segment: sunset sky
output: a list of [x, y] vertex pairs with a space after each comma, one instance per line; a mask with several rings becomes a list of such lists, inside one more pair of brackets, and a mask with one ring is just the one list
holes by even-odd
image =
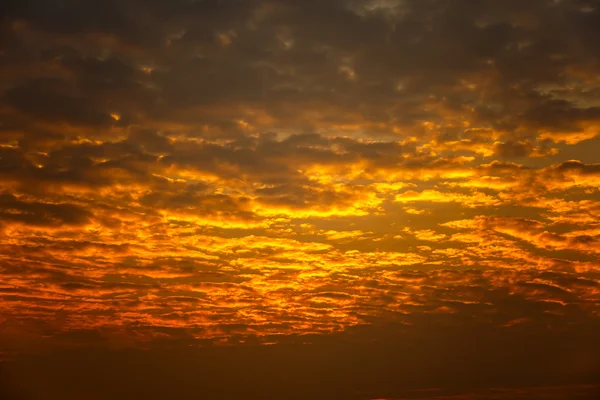
[[600, 392], [600, 0], [9, 0], [0, 7], [0, 308], [0, 397], [9, 400], [200, 399], [212, 400], [591, 399]]

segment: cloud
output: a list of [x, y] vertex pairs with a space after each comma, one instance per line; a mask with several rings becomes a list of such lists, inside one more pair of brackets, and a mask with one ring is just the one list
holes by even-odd
[[[576, 344], [586, 332], [596, 332], [600, 309], [598, 242], [600, 238], [599, 181], [600, 74], [598, 52], [600, 6], [596, 0], [558, 1], [438, 0], [243, 1], [114, 1], [9, 1], [0, 25], [3, 40], [0, 49], [0, 314], [1, 353], [8, 358], [42, 350], [87, 347], [156, 349], [168, 343], [185, 348], [229, 346], [242, 355], [244, 346], [325, 343], [333, 347], [356, 342], [378, 369], [364, 386], [384, 389], [360, 391], [361, 383], [318, 395], [354, 398], [410, 398], [418, 395], [392, 387], [394, 361], [375, 351], [378, 345], [401, 358], [405, 349], [419, 368], [401, 370], [423, 383], [414, 389], [446, 388], [430, 397], [453, 396], [452, 379], [503, 369], [510, 379], [487, 380], [483, 387], [551, 385], [553, 379], [521, 379], [509, 369], [527, 362], [517, 338], [546, 338], [562, 332]], [[455, 366], [429, 370], [441, 356], [463, 356], [450, 339], [436, 337], [415, 351], [397, 345], [402, 339], [451, 330], [453, 340], [485, 341], [478, 354], [497, 354], [499, 364], [453, 372]], [[558, 337], [543, 362], [531, 361], [530, 367], [556, 369], [567, 385], [589, 382], [587, 372], [597, 365], [580, 355], [594, 353], [578, 347], [573, 360]], [[466, 383], [459, 392], [475, 398], [489, 393]], [[344, 382], [358, 382], [366, 364], [358, 359], [356, 376], [345, 375]], [[511, 393], [544, 396], [546, 389], [515, 389]], [[349, 367], [343, 357], [329, 365], [332, 372]], [[262, 389], [268, 398], [283, 398], [266, 383]], [[303, 381], [289, 369], [288, 381]], [[502, 343], [507, 331], [517, 339]], [[315, 390], [302, 397], [317, 398]]]

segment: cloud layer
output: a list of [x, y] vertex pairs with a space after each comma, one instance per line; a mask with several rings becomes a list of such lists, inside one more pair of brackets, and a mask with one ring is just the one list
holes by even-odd
[[162, 341], [226, 344], [313, 342], [315, 337], [342, 334], [366, 327], [394, 331], [484, 327], [492, 332], [577, 332], [598, 328], [600, 302], [600, 2], [593, 0], [472, 1], [468, 0], [196, 1], [20, 1], [9, 1], [1, 24], [0, 83], [0, 350], [5, 358], [44, 348], [84, 346], [143, 347]]

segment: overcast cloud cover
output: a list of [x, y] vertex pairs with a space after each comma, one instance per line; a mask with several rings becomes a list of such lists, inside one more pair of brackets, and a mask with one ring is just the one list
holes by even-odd
[[600, 389], [600, 0], [9, 0], [0, 7], [0, 396], [9, 399], [349, 399], [593, 399]]

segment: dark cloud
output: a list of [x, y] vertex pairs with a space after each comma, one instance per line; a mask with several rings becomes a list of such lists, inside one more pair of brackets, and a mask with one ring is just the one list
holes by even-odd
[[[269, 115], [278, 128], [290, 120], [310, 126], [344, 122], [335, 106], [372, 122], [403, 125], [405, 134], [422, 120], [440, 120], [440, 106], [460, 117], [478, 121], [481, 125], [505, 129], [581, 129], [580, 122], [598, 119], [595, 106], [581, 106], [570, 99], [541, 95], [545, 85], [564, 85], [570, 70], [595, 62], [589, 36], [598, 11], [593, 2], [575, 6], [570, 2], [539, 1], [523, 4], [488, 1], [476, 7], [469, 3], [398, 1], [399, 13], [391, 12], [393, 3], [345, 2], [264, 3], [258, 2], [182, 2], [145, 4], [131, 1], [123, 3], [57, 4], [44, 13], [45, 5], [34, 3], [17, 6], [7, 21], [27, 21], [28, 27], [12, 33], [19, 39], [29, 30], [59, 35], [79, 49], [66, 52], [48, 37], [35, 44], [45, 52], [44, 60], [53, 59], [77, 77], [69, 76], [68, 85], [88, 98], [68, 97], [57, 88], [40, 92], [43, 86], [33, 80], [20, 89], [12, 88], [11, 103], [30, 112], [46, 109], [34, 106], [54, 99], [52, 117], [71, 114], [74, 122], [111, 123], [104, 106], [117, 107], [124, 118], [175, 120], [226, 127], [229, 120], [249, 118], [244, 108], [256, 108]], [[98, 49], [112, 55], [81, 55], [83, 42], [78, 44], [74, 33], [108, 35], [112, 38]], [[312, 111], [312, 121], [303, 120], [289, 113], [298, 107]], [[136, 46], [141, 52], [136, 61], [133, 53], [126, 53], [126, 46]], [[429, 102], [440, 105], [428, 109], [422, 105]], [[104, 104], [85, 105], [103, 98]], [[142, 67], [154, 69], [148, 74], [142, 73]]]
[[2, 210], [0, 216], [1, 220], [9, 222], [11, 221], [34, 225], [49, 226], [74, 225], [82, 225], [89, 221], [92, 213], [77, 205], [60, 203], [54, 204], [22, 201], [13, 195], [9, 194], [0, 194], [0, 203]]

